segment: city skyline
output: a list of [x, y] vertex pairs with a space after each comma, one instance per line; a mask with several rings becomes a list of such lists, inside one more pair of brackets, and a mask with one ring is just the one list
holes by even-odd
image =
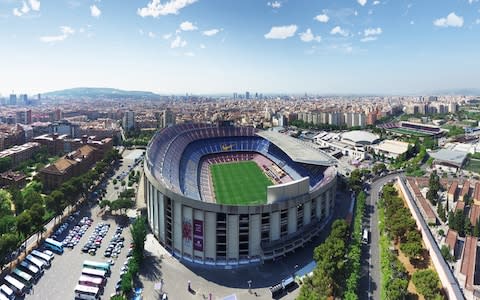
[[0, 93], [5, 96], [12, 92], [31, 94], [81, 86], [112, 87], [127, 90], [144, 90], [162, 94], [219, 94], [237, 92], [337, 94], [406, 94], [442, 89], [480, 88], [474, 74], [480, 65], [478, 58], [480, 44], [476, 38], [480, 30], [480, 2], [476, 0], [461, 0], [439, 3], [432, 1], [389, 1], [355, 0], [328, 2], [299, 1], [227, 1], [215, 2], [202, 0], [138, 1], [122, 4], [103, 0], [53, 2], [33, 0], [24, 1], [0, 0], [0, 36], [5, 45], [1, 51]]

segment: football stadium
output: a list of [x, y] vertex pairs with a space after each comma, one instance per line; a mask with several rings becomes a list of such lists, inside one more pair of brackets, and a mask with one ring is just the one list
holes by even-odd
[[145, 194], [148, 222], [155, 236], [175, 257], [188, 262], [213, 266], [236, 266], [262, 262], [283, 256], [302, 246], [320, 233], [334, 211], [336, 184], [336, 159], [299, 140], [274, 131], [261, 131], [248, 127], [236, 127], [229, 124], [182, 124], [163, 129], [156, 134], [148, 146], [145, 158]]

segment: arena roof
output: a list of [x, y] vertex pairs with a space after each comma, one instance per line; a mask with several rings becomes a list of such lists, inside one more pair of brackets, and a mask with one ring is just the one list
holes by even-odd
[[434, 152], [430, 152], [429, 154], [435, 159], [439, 161], [448, 163], [458, 167], [461, 167], [464, 163], [467, 156], [467, 153], [453, 150], [441, 149], [441, 150]]
[[354, 131], [349, 131], [342, 134], [342, 139], [349, 140], [357, 144], [372, 144], [377, 140], [380, 138], [376, 135], [367, 131], [360, 130], [356, 130]]
[[312, 147], [305, 142], [303, 142], [297, 139], [281, 133], [274, 131], [260, 131], [255, 134], [269, 141], [274, 144], [287, 154], [292, 160], [296, 162], [310, 164], [314, 165], [329, 166], [336, 164], [336, 159], [322, 151], [316, 149]]

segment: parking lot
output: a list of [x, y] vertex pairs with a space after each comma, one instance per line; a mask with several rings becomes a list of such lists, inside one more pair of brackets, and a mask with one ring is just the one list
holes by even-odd
[[[125, 216], [115, 215], [101, 215], [99, 206], [86, 204], [79, 210], [78, 215], [71, 219], [70, 225], [57, 236], [58, 241], [62, 241], [78, 223], [79, 226], [65, 245], [74, 247], [64, 247], [64, 252], [61, 256], [56, 254], [51, 266], [34, 286], [24, 299], [55, 300], [74, 299], [74, 290], [81, 274], [82, 266], [84, 260], [103, 262], [113, 259], [114, 263], [111, 267], [111, 274], [108, 278], [101, 299], [109, 299], [110, 295], [114, 293], [116, 284], [120, 279], [120, 274], [124, 263], [127, 259], [127, 254], [131, 239], [130, 232], [128, 228], [129, 219]], [[115, 173], [112, 178], [129, 171], [135, 159], [141, 153], [135, 150], [125, 152], [123, 162]], [[107, 193], [104, 199], [115, 200], [117, 192], [109, 179], [106, 189]], [[83, 252], [82, 248], [90, 241], [92, 246], [95, 245], [95, 255], [91, 255], [87, 252]], [[118, 225], [127, 227], [116, 238], [114, 244], [109, 242], [116, 236]], [[83, 227], [79, 223], [85, 216], [84, 223], [90, 223], [85, 220], [91, 219], [91, 226]], [[109, 257], [103, 256], [111, 244]], [[121, 240], [122, 236], [124, 247], [116, 246]], [[94, 235], [96, 226], [98, 232]], [[102, 223], [106, 225], [97, 226]], [[106, 224], [110, 224], [109, 228]]]

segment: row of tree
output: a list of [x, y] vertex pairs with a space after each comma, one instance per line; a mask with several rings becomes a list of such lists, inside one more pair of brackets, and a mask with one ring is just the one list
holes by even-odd
[[327, 299], [330, 297], [342, 297], [348, 272], [348, 261], [346, 257], [348, 249], [347, 243], [348, 233], [348, 226], [345, 220], [337, 220], [333, 222], [330, 234], [325, 241], [314, 249], [314, 259], [317, 264], [313, 272], [313, 276], [306, 278], [302, 286], [298, 300], [312, 300]]
[[358, 299], [358, 286], [360, 277], [361, 259], [361, 250], [362, 228], [362, 223], [364, 215], [367, 195], [363, 191], [358, 194], [356, 204], [353, 226], [353, 231], [351, 237], [348, 254], [348, 260], [349, 274], [346, 280], [346, 287], [345, 291], [344, 298], [348, 300], [354, 300]]

